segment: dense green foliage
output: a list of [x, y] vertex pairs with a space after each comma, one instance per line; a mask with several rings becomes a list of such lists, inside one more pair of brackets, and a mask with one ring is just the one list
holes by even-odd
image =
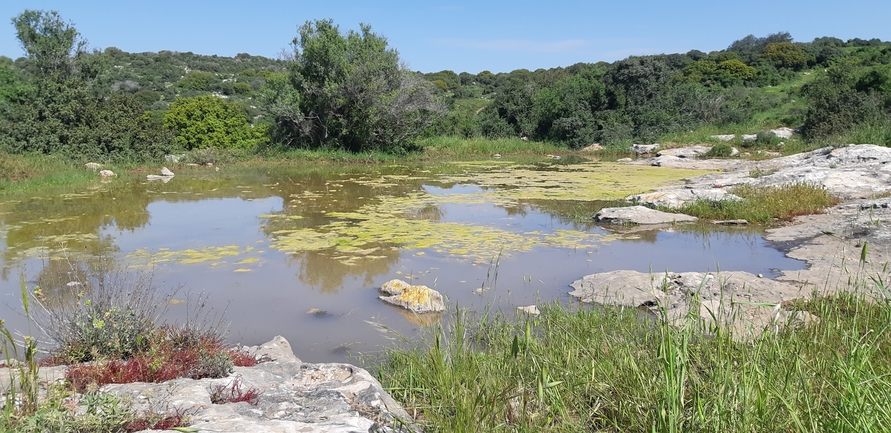
[[431, 84], [401, 66], [397, 52], [387, 46], [386, 39], [372, 32], [370, 26], [363, 25], [359, 32], [351, 31], [344, 35], [330, 19], [306, 23], [300, 27], [298, 37], [293, 40], [294, 58], [287, 81], [280, 79], [272, 83], [276, 90], [268, 93], [267, 103], [276, 122], [276, 136], [290, 146], [315, 148], [320, 147], [334, 147], [355, 151], [378, 150], [400, 151], [410, 148], [418, 134], [436, 118], [443, 109], [433, 93]]
[[[419, 147], [420, 139], [441, 136], [490, 139], [515, 138], [579, 148], [595, 143], [622, 147], [634, 142], [708, 140], [708, 134], [762, 131], [780, 126], [799, 127], [807, 146], [845, 142], [891, 143], [891, 43], [873, 39], [816, 38], [811, 42], [795, 42], [789, 33], [781, 32], [762, 37], [750, 35], [731, 43], [726, 50], [632, 57], [609, 64], [603, 62], [531, 71], [523, 69], [506, 73], [441, 71], [422, 75], [403, 68], [397, 51], [367, 25], [344, 33], [330, 20], [310, 21], [299, 27], [292, 52], [277, 60], [241, 53], [232, 58], [166, 51], [130, 54], [114, 47], [89, 52], [76, 29], [54, 12], [26, 11], [11, 20], [26, 56], [16, 60], [0, 57], [0, 150], [11, 153], [59, 154], [73, 159], [150, 160], [170, 152], [211, 147], [226, 147], [252, 151], [262, 142], [286, 149], [321, 149], [400, 154]], [[181, 108], [210, 95], [221, 101], [204, 100], [203, 108], [186, 120]]]
[[41, 12], [28, 10], [13, 19], [17, 35], [28, 55], [27, 66], [16, 73], [8, 70], [0, 74], [4, 90], [0, 91], [0, 106], [3, 110], [0, 120], [0, 150], [14, 153], [31, 152], [62, 155], [77, 159], [101, 159], [108, 158], [144, 160], [161, 156], [171, 145], [169, 137], [154, 118], [145, 115], [136, 100], [127, 95], [117, 94], [109, 97], [101, 85], [101, 64], [93, 57], [86, 55], [83, 42], [72, 25], [65, 23], [56, 12]]
[[227, 148], [252, 148], [266, 141], [265, 126], [253, 127], [248, 122], [245, 114], [239, 107], [224, 100], [213, 96], [199, 96], [195, 97], [178, 99], [172, 103], [164, 118], [164, 125], [176, 132], [175, 141], [186, 150], [203, 149], [212, 147]]

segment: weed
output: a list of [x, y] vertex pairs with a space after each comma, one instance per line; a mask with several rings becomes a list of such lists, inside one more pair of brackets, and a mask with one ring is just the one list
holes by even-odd
[[245, 402], [255, 406], [259, 403], [259, 399], [262, 393], [257, 389], [252, 387], [245, 389], [242, 388], [242, 380], [241, 376], [236, 376], [229, 385], [223, 384], [212, 386], [209, 391], [212, 404], [223, 404], [230, 403]]

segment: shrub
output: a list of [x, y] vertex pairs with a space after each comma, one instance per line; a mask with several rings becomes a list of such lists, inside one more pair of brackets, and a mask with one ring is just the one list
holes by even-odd
[[248, 122], [247, 115], [241, 107], [214, 96], [199, 96], [191, 98], [182, 98], [171, 103], [170, 108], [164, 118], [164, 126], [176, 132], [175, 139], [179, 145], [188, 150], [214, 147], [225, 148], [252, 148], [268, 140], [265, 126], [254, 127]]
[[720, 143], [713, 146], [704, 156], [711, 157], [728, 157], [732, 155], [733, 151], [732, 146], [726, 143]]
[[[164, 294], [153, 284], [152, 275], [145, 273], [126, 273], [120, 270], [104, 270], [102, 264], [87, 273], [73, 272], [75, 280], [57, 286], [58, 293], [44, 293], [39, 286], [33, 289], [32, 296], [43, 307], [35, 310], [35, 320], [58, 349], [59, 357], [67, 362], [85, 362], [103, 358], [126, 359], [139, 353], [148, 347], [149, 338], [177, 290]], [[79, 265], [71, 264], [73, 270]]]

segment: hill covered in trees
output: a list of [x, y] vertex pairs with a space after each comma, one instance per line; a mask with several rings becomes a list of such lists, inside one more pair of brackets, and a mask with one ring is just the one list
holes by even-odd
[[855, 141], [891, 145], [891, 43], [878, 40], [821, 38], [799, 43], [784, 31], [762, 37], [748, 35], [719, 51], [630, 57], [613, 63], [580, 63], [567, 67], [505, 73], [445, 71], [423, 74], [404, 69], [396, 51], [366, 25], [358, 31], [343, 32], [330, 20], [309, 21], [301, 27], [284, 59], [271, 59], [242, 53], [232, 58], [163, 51], [156, 53], [128, 53], [115, 48], [89, 51], [76, 29], [54, 12], [26, 11], [12, 20], [27, 56], [14, 60], [0, 56], [0, 150], [10, 153], [59, 153], [79, 159], [153, 160], [168, 152], [215, 147], [253, 149], [269, 147], [398, 152], [412, 151], [421, 138], [436, 136], [483, 137], [521, 137], [558, 142], [575, 149], [594, 143], [613, 146], [681, 139], [698, 131], [760, 130], [782, 126], [798, 127], [809, 144]]

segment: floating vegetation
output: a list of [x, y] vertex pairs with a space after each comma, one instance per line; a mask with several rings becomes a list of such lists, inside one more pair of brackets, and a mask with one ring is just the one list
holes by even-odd
[[696, 170], [668, 169], [648, 166], [634, 166], [611, 163], [588, 162], [574, 165], [550, 165], [545, 168], [534, 165], [513, 165], [481, 172], [474, 171], [456, 175], [444, 175], [442, 179], [458, 183], [472, 184], [485, 188], [496, 190], [497, 194], [507, 198], [528, 200], [535, 199], [552, 199], [585, 201], [621, 199], [629, 195], [673, 183], [685, 178], [706, 174], [708, 171]]
[[138, 249], [132, 253], [127, 255], [128, 258], [141, 259], [146, 259], [151, 263], [174, 262], [181, 264], [192, 264], [210, 262], [220, 260], [224, 257], [235, 257], [253, 251], [253, 247], [249, 246], [243, 248], [236, 245], [218, 247], [213, 246], [197, 249], [188, 249], [179, 251], [175, 251], [164, 249], [160, 249], [153, 253], [147, 248]]

